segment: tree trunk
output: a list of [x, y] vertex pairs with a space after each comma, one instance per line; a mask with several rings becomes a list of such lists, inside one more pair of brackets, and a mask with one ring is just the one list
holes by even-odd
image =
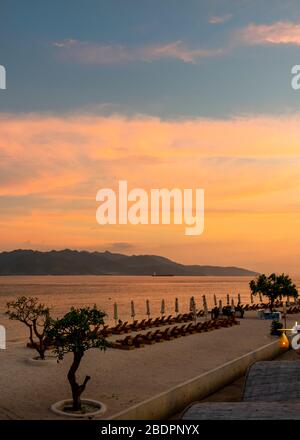
[[36, 349], [38, 352], [41, 359], [44, 360], [45, 358], [45, 353], [46, 349], [45, 347], [42, 339], [40, 339], [39, 342], [39, 344], [36, 344]]
[[32, 325], [28, 324], [27, 322], [23, 321], [29, 329], [29, 338], [30, 342], [32, 345], [32, 346], [34, 345], [33, 336], [33, 330]]
[[78, 352], [73, 352], [73, 362], [68, 373], [67, 377], [71, 387], [72, 392], [73, 404], [72, 410], [75, 411], [81, 410], [81, 402], [80, 398], [82, 394], [86, 387], [87, 382], [90, 380], [90, 376], [86, 376], [84, 382], [80, 385], [77, 383], [76, 378], [76, 372], [78, 369], [82, 358], [84, 354], [83, 350]]
[[39, 333], [37, 328], [36, 321], [34, 321], [33, 324], [33, 329], [34, 333], [38, 339], [39, 341], [39, 342], [34, 344], [34, 347], [37, 351], [41, 359], [44, 360], [45, 358], [46, 345], [44, 343], [44, 332], [41, 334]]

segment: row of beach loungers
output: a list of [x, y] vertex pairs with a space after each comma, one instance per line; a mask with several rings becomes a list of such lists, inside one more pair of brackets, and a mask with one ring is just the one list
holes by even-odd
[[150, 345], [168, 340], [172, 340], [176, 338], [186, 336], [190, 334], [212, 331], [224, 327], [230, 327], [239, 324], [239, 321], [232, 319], [219, 319], [217, 320], [211, 320], [204, 322], [200, 322], [196, 324], [191, 323], [180, 326], [176, 325], [172, 327], [168, 327], [164, 330], [158, 329], [154, 331], [150, 331], [144, 334], [140, 333], [133, 337], [129, 335], [122, 339], [120, 339], [115, 342], [111, 342], [110, 345], [113, 348], [128, 350], [144, 347], [145, 344]]
[[[241, 306], [243, 310], [248, 311], [258, 310], [263, 308], [265, 309], [270, 307], [270, 304], [250, 304], [252, 305], [247, 304]], [[296, 305], [298, 306], [289, 306], [291, 307], [287, 308], [286, 313], [289, 314], [299, 313], [300, 311], [300, 306]], [[278, 304], [274, 304], [275, 307], [282, 307], [283, 304], [279, 302]]]
[[[119, 335], [133, 332], [137, 332], [151, 328], [187, 322], [194, 320], [194, 316], [192, 312], [188, 313], [182, 314], [175, 316], [172, 315], [155, 318], [143, 319], [140, 321], [136, 320], [132, 323], [127, 322], [121, 323], [113, 327], [106, 325], [103, 328], [100, 332], [104, 337], [108, 337], [112, 335]], [[241, 309], [245, 311], [254, 311], [259, 310], [263, 308], [268, 308], [270, 304], [259, 303], [261, 304], [250, 304], [240, 305]], [[300, 313], [300, 306], [292, 306], [287, 309], [287, 314]], [[197, 311], [197, 317], [203, 317], [205, 314], [204, 310]], [[273, 305], [277, 307], [282, 307], [283, 303], [279, 301]]]
[[[169, 315], [168, 317], [163, 316], [163, 317], [156, 318], [144, 319], [140, 321], [136, 320], [131, 324], [127, 321], [110, 328], [106, 326], [101, 330], [101, 334], [106, 337], [115, 334], [121, 334], [140, 331], [155, 327], [158, 327], [178, 323], [188, 322], [194, 320], [193, 313], [187, 313], [185, 314], [180, 314], [176, 316]], [[204, 316], [204, 310], [197, 313], [198, 317]]]
[[300, 312], [300, 306], [296, 306], [292, 307], [289, 307], [287, 310], [287, 314], [291, 314], [298, 313]]

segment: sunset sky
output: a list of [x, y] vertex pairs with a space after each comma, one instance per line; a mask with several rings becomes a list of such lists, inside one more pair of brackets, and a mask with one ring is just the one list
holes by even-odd
[[[32, 0], [1, 0], [0, 62], [7, 70], [7, 90], [0, 91], [0, 251], [20, 248], [45, 250], [66, 248], [119, 252], [129, 254], [148, 253], [162, 255], [184, 263], [240, 266], [259, 271], [283, 271], [300, 276], [300, 92], [291, 88], [291, 67], [300, 63], [300, 1], [196, 0], [179, 1], [175, 0], [54, 0], [47, 2]], [[184, 236], [184, 226], [149, 225], [127, 226], [122, 225], [100, 226], [96, 221], [96, 192], [103, 187], [116, 188], [118, 180], [128, 180], [129, 188], [205, 188], [205, 230], [201, 236]]]

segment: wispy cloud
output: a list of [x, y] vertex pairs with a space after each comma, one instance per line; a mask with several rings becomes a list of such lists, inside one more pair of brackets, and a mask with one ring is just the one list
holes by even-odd
[[232, 14], [224, 14], [226, 15], [218, 16], [213, 16], [209, 19], [209, 23], [214, 24], [220, 24], [224, 23], [228, 21], [232, 18]]
[[[191, 47], [181, 40], [172, 41], [167, 43], [148, 45], [131, 46], [118, 44], [105, 44], [100, 42], [84, 41], [78, 40], [71, 38], [54, 42], [53, 45], [58, 50], [61, 57], [80, 63], [94, 65], [112, 65], [125, 64], [135, 62], [153, 62], [166, 59], [171, 59], [190, 64], [196, 64], [203, 59], [213, 57], [224, 55], [238, 46], [265, 45], [300, 45], [300, 23], [285, 21], [280, 21], [270, 24], [258, 24], [252, 23], [240, 29], [233, 31], [226, 42], [218, 48]], [[219, 24], [223, 23], [231, 18], [231, 13], [223, 16], [214, 16], [209, 19], [210, 23], [215, 24]]]
[[62, 48], [63, 47], [69, 47], [78, 43], [78, 40], [74, 39], [67, 39], [59, 41], [53, 43], [54, 46]]
[[165, 44], [131, 47], [124, 45], [118, 45], [104, 44], [93, 42], [81, 41], [73, 39], [58, 41], [52, 44], [59, 49], [63, 50], [62, 55], [78, 62], [89, 64], [102, 65], [106, 65], [128, 63], [138, 61], [147, 62], [151, 62], [163, 59], [175, 59], [187, 63], [196, 63], [202, 58], [217, 56], [223, 54], [223, 49], [216, 49], [190, 48], [180, 40], [175, 41]]
[[246, 45], [300, 45], [300, 24], [298, 23], [287, 21], [281, 21], [270, 24], [259, 24], [252, 23], [240, 30], [235, 33], [235, 38], [237, 42]]

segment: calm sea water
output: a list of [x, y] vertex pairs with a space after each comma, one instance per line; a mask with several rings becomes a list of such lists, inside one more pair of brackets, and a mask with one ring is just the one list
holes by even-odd
[[0, 278], [0, 303], [1, 313], [5, 310], [6, 303], [20, 295], [26, 295], [37, 296], [41, 301], [52, 308], [54, 316], [59, 316], [64, 313], [72, 306], [78, 307], [96, 304], [108, 314], [108, 321], [113, 322], [113, 305], [116, 301], [118, 305], [118, 315], [123, 320], [129, 320], [131, 311], [130, 303], [132, 299], [135, 305], [136, 319], [146, 318], [146, 299], [150, 299], [151, 317], [159, 316], [162, 297], [165, 301], [167, 314], [174, 313], [175, 298], [178, 297], [180, 312], [187, 312], [189, 308], [189, 301], [191, 296], [195, 297], [197, 308], [202, 308], [202, 295], [206, 295], [208, 306], [213, 305], [213, 298], [214, 294], [225, 303], [227, 294], [236, 301], [239, 292], [243, 303], [250, 303], [250, 297], [249, 282], [251, 278], [245, 277], [165, 277], [137, 276], [9, 276]]

